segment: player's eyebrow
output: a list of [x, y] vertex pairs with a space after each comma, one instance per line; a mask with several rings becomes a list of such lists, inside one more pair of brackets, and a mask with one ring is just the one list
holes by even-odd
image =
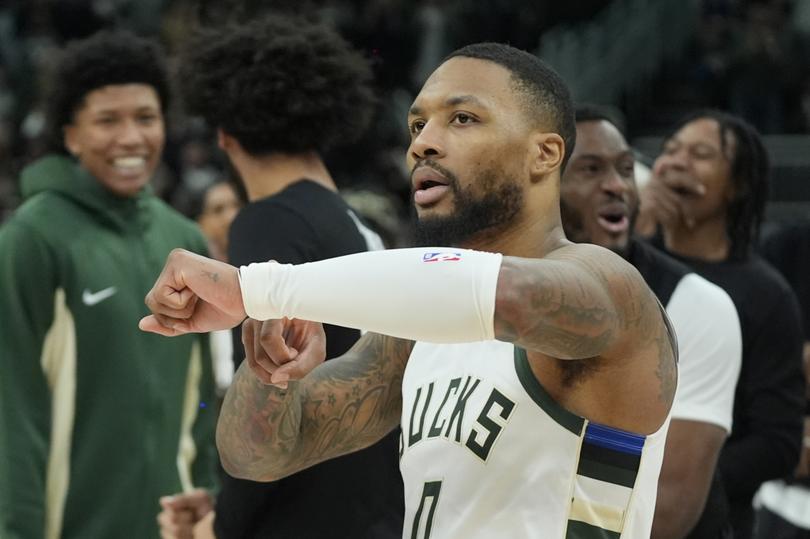
[[[469, 95], [452, 96], [445, 100], [441, 108], [449, 108], [464, 104], [471, 104], [480, 107], [485, 108], [486, 106], [480, 99], [473, 95]], [[423, 109], [417, 105], [413, 105], [409, 110], [409, 115], [418, 116], [423, 113]]]

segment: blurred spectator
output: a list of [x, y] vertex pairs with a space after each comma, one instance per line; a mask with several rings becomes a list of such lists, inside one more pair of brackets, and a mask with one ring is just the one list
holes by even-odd
[[727, 102], [729, 65], [731, 61], [732, 34], [735, 22], [733, 18], [734, 12], [732, 1], [705, 1], [694, 40], [693, 48], [688, 52], [693, 65], [689, 71], [696, 87], [698, 104], [705, 106], [725, 106]]
[[[478, 42], [490, 41], [506, 43], [525, 50], [535, 50], [539, 44], [540, 32], [550, 24], [549, 13], [554, 7], [552, 2], [543, 1], [529, 2], [515, 2], [508, 0], [480, 0], [473, 2], [465, 0], [448, 1], [446, 18], [451, 22], [448, 27], [448, 52], [466, 44]], [[605, 4], [605, 1], [592, 0], [572, 3], [570, 9], [558, 8], [559, 15], [576, 18], [580, 9], [587, 13], [593, 13], [594, 6], [588, 4]]]
[[157, 497], [198, 485], [213, 488], [215, 472], [213, 385], [206, 336], [166, 340], [138, 331], [138, 320], [146, 313], [142, 299], [161, 270], [162, 262], [173, 248], [182, 247], [205, 254], [205, 241], [194, 225], [155, 197], [146, 185], [159, 162], [164, 140], [163, 114], [168, 103], [168, 80], [159, 50], [154, 44], [128, 33], [103, 33], [72, 44], [60, 55], [49, 117], [58, 150], [23, 170], [21, 184], [25, 202], [0, 231], [0, 373], [0, 537], [61, 537], [65, 538], [154, 537], [159, 533], [154, 518]]
[[221, 261], [227, 261], [228, 239], [228, 234], [230, 226], [241, 206], [236, 190], [229, 182], [220, 179], [207, 187], [197, 198], [189, 216], [196, 221], [208, 241], [209, 249], [209, 256]]
[[215, 166], [213, 153], [209, 144], [195, 138], [192, 138], [181, 142], [179, 149], [179, 156], [178, 169], [179, 181], [169, 192], [170, 200], [173, 206], [182, 212], [193, 217], [194, 208], [204, 197], [208, 189], [217, 182], [222, 175], [222, 171]]
[[736, 27], [733, 37], [729, 69], [730, 103], [731, 110], [746, 119], [764, 133], [778, 133], [784, 131], [786, 126], [785, 100], [789, 93], [795, 92], [801, 76], [801, 63], [796, 60], [802, 57], [799, 40], [788, 19], [788, 4], [783, 0], [748, 0], [744, 7], [742, 23]]
[[[251, 22], [205, 30], [188, 44], [179, 64], [179, 80], [189, 111], [202, 116], [217, 133], [219, 143], [245, 187], [250, 201], [232, 223], [228, 252], [229, 263], [238, 266], [272, 259], [282, 263], [304, 263], [383, 247], [378, 236], [366, 227], [337, 193], [337, 186], [322, 157], [324, 151], [356, 140], [368, 126], [374, 101], [370, 86], [371, 73], [368, 63], [329, 27], [300, 18], [276, 15]], [[339, 537], [379, 539], [401, 537], [404, 509], [402, 481], [398, 469], [398, 428], [370, 448], [319, 464], [270, 484], [225, 477], [213, 513], [200, 499], [181, 494], [164, 501], [160, 519], [164, 532], [173, 528], [185, 533], [184, 522], [221, 537], [277, 537], [294, 538]], [[326, 325], [327, 359], [345, 353], [360, 336], [360, 331]], [[234, 332], [234, 360], [238, 367], [231, 390], [239, 385], [240, 376], [253, 376], [245, 363], [240, 333]], [[314, 506], [319, 518], [311, 518]]]
[[804, 131], [810, 133], [810, 69], [809, 72], [805, 76], [802, 85], [802, 91], [799, 98], [800, 104], [799, 106], [801, 114], [801, 118], [803, 123], [802, 128], [803, 126]]
[[640, 230], [650, 232], [660, 225], [658, 244], [674, 257], [693, 268], [697, 273], [725, 289], [734, 302], [740, 317], [743, 339], [742, 369], [735, 396], [733, 420], [734, 428], [719, 457], [718, 468], [730, 505], [734, 537], [742, 539], [751, 538], [753, 529], [752, 497], [763, 482], [792, 474], [799, 456], [804, 402], [804, 384], [801, 370], [802, 340], [799, 309], [795, 296], [787, 283], [773, 268], [752, 251], [762, 221], [768, 188], [768, 157], [759, 135], [754, 128], [738, 117], [716, 111], [698, 111], [680, 122], [672, 135], [668, 137], [653, 169], [653, 176], [641, 196]]
[[[218, 180], [193, 199], [188, 216], [196, 221], [208, 242], [209, 256], [227, 263], [228, 237], [230, 226], [241, 206], [237, 191], [230, 182]], [[214, 376], [219, 395], [224, 395], [232, 380], [234, 368], [232, 357], [233, 347], [230, 330], [211, 332], [210, 337]], [[203, 498], [202, 494], [196, 493], [196, 497]]]
[[5, 119], [10, 119], [14, 114], [16, 107], [16, 98], [12, 91], [7, 78], [7, 72], [5, 66], [0, 65], [0, 118]]
[[12, 147], [11, 149], [13, 127], [9, 121], [0, 119], [0, 225], [11, 215], [13, 209], [18, 205], [18, 197], [13, 177], [12, 160]]

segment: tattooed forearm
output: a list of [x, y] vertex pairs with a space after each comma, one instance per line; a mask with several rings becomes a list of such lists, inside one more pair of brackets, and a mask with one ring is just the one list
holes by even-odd
[[219, 278], [219, 274], [217, 272], [213, 272], [203, 271], [203, 276], [210, 279], [210, 280], [214, 282], [218, 282]]
[[223, 466], [233, 476], [243, 476], [264, 468], [271, 464], [266, 461], [274, 455], [287, 455], [295, 445], [300, 427], [301, 410], [299, 394], [299, 382], [290, 382], [286, 390], [263, 384], [251, 372], [244, 361], [237, 371], [225, 398], [217, 425], [217, 443]]
[[225, 469], [232, 475], [255, 480], [275, 480], [322, 461], [371, 445], [395, 427], [399, 419], [401, 406], [401, 384], [405, 363], [414, 343], [367, 333], [344, 357], [328, 361], [314, 370], [300, 382], [291, 382], [287, 391], [261, 384], [246, 366], [241, 367], [226, 397], [219, 420], [217, 442]]
[[399, 421], [401, 409], [401, 387], [405, 364], [413, 346], [413, 342], [368, 333], [340, 362], [331, 362], [331, 370], [321, 369], [306, 387], [302, 434], [307, 443], [303, 453], [307, 465], [340, 454], [347, 453], [372, 444], [393, 429]]

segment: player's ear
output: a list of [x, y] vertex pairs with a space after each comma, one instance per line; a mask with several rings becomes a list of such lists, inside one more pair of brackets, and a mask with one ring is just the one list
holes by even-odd
[[564, 141], [560, 135], [556, 133], [537, 133], [531, 137], [531, 158], [530, 167], [531, 177], [538, 180], [561, 167], [566, 150]]

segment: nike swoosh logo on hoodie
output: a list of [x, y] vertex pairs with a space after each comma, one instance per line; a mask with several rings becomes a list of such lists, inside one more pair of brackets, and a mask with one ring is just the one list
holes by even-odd
[[87, 289], [84, 290], [82, 296], [82, 302], [87, 306], [93, 306], [107, 299], [116, 293], [117, 289], [113, 286], [101, 290], [94, 293], [92, 293]]

